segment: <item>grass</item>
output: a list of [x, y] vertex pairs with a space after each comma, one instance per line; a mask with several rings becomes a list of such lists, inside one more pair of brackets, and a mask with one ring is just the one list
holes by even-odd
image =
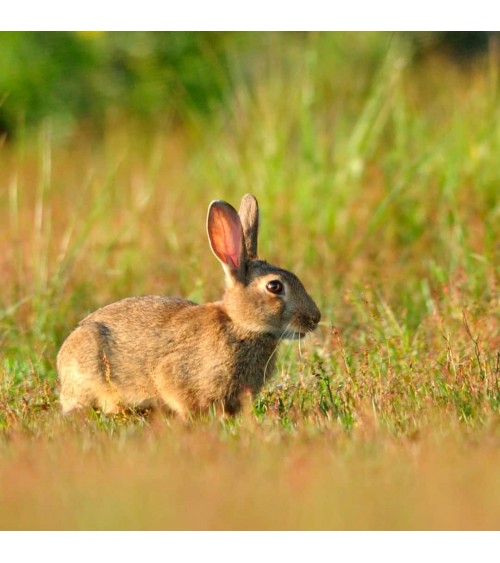
[[[2, 529], [498, 529], [500, 522], [500, 382], [500, 348], [498, 274], [500, 117], [498, 71], [494, 50], [468, 69], [438, 58], [413, 63], [407, 46], [385, 34], [319, 34], [303, 36], [267, 35], [244, 67], [234, 60], [230, 103], [207, 118], [195, 117], [168, 130], [109, 120], [100, 139], [84, 129], [62, 145], [47, 122], [33, 139], [1, 146], [0, 155], [0, 350], [0, 496]], [[208, 202], [219, 197], [235, 203], [249, 190], [258, 197], [262, 213], [261, 252], [264, 258], [297, 272], [323, 312], [323, 326], [305, 342], [282, 345], [277, 372], [255, 403], [234, 420], [221, 420], [214, 414], [188, 425], [161, 415], [129, 412], [109, 418], [91, 410], [80, 418], [62, 418], [58, 409], [55, 358], [60, 344], [79, 320], [95, 308], [128, 295], [163, 293], [203, 301], [220, 297], [223, 273], [207, 247], [204, 223]]]

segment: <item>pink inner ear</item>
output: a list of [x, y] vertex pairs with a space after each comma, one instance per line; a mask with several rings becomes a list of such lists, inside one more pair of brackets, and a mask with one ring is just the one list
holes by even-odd
[[238, 269], [240, 262], [242, 252], [242, 227], [237, 213], [228, 206], [228, 208], [218, 205], [214, 205], [211, 210], [211, 219], [209, 223], [209, 232], [210, 238], [214, 252], [221, 261], [234, 269]]

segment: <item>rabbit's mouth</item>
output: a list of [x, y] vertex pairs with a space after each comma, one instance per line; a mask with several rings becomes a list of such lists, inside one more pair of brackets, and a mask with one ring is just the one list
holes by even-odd
[[286, 333], [285, 334], [283, 338], [289, 340], [298, 340], [305, 337], [307, 333], [296, 331], [290, 331]]
[[268, 335], [278, 340], [297, 340], [301, 339], [305, 337], [308, 331], [304, 331], [304, 328], [295, 328], [290, 326], [285, 329], [269, 328], [267, 332]]
[[302, 330], [291, 328], [289, 328], [282, 332], [283, 333], [279, 336], [283, 339], [290, 340], [297, 340], [301, 339], [305, 337], [307, 333]]

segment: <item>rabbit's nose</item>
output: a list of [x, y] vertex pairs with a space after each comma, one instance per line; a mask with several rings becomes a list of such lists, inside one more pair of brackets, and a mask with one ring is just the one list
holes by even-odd
[[321, 318], [321, 314], [318, 308], [315, 305], [314, 308], [309, 314], [303, 316], [303, 326], [306, 327], [310, 331], [314, 330], [317, 326]]
[[321, 318], [321, 314], [318, 308], [316, 308], [312, 315], [312, 320], [314, 324], [315, 325], [316, 325], [320, 322]]

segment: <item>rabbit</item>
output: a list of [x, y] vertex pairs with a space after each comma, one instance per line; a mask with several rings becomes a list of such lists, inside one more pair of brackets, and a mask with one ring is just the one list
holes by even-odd
[[207, 220], [207, 231], [211, 249], [222, 265], [225, 276], [225, 291], [221, 301], [199, 305], [184, 299], [161, 296], [129, 297], [100, 308], [82, 320], [64, 342], [57, 356], [57, 366], [60, 382], [60, 401], [63, 413], [94, 406], [106, 414], [118, 413], [124, 407], [165, 406], [183, 419], [208, 411], [212, 408], [221, 409], [223, 414], [234, 415], [241, 409], [242, 395], [250, 393], [254, 398], [274, 368], [277, 347], [282, 339], [297, 339], [316, 328], [321, 318], [320, 311], [297, 277], [292, 273], [257, 258], [259, 216], [258, 203], [253, 195], [247, 194], [243, 198], [238, 212], [226, 201], [216, 200], [209, 205]]

